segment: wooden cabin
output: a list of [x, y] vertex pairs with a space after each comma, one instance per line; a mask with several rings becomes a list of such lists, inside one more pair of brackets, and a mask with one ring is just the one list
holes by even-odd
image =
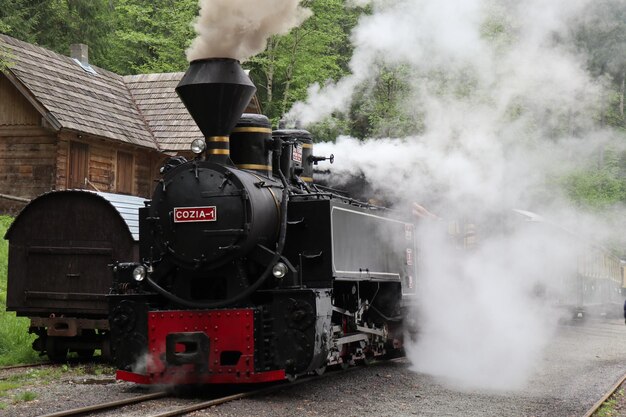
[[142, 196], [150, 195], [157, 161], [161, 159], [161, 150], [142, 116], [121, 76], [89, 65], [85, 45], [76, 47], [74, 59], [4, 35], [0, 35], [0, 42], [8, 53], [9, 67], [0, 77], [0, 212], [15, 211], [27, 201], [44, 192], [54, 189], [82, 188]]
[[[185, 73], [149, 74], [124, 77], [89, 64], [87, 46], [73, 45], [70, 57], [0, 34], [0, 47], [10, 67], [0, 74], [0, 213], [15, 213], [31, 199], [50, 190], [79, 188], [147, 197], [151, 194], [161, 164], [168, 156], [180, 154], [188, 156], [191, 140], [203, 136], [173, 89]], [[258, 102], [255, 97], [248, 110], [258, 112]]]

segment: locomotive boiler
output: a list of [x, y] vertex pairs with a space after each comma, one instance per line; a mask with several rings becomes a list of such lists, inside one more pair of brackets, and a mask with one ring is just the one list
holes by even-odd
[[236, 60], [218, 58], [193, 61], [176, 90], [206, 138], [192, 143], [195, 159], [171, 158], [163, 167], [151, 200], [139, 212], [140, 261], [114, 264], [114, 284], [109, 298], [112, 354], [118, 367], [117, 378], [140, 383], [247, 383], [275, 381], [324, 370], [327, 365], [347, 365], [377, 357], [401, 347], [404, 300], [415, 292], [415, 251], [413, 225], [394, 216], [391, 211], [352, 200], [315, 185], [312, 180], [313, 165], [328, 158], [313, 156], [311, 135], [307, 131], [287, 129], [273, 132], [266, 116], [242, 113], [256, 89]]

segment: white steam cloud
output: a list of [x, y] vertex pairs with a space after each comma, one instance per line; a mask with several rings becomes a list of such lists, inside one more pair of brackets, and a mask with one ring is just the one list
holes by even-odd
[[[408, 118], [419, 121], [420, 131], [407, 137], [370, 140], [341, 137], [334, 143], [316, 143], [315, 154], [336, 154], [329, 178], [337, 185], [356, 175], [363, 175], [385, 199], [408, 209], [410, 202], [419, 202], [437, 215], [477, 225], [477, 247], [471, 251], [459, 249], [458, 239], [467, 238], [468, 229], [450, 239], [438, 224], [419, 224], [420, 248], [419, 295], [415, 312], [421, 332], [409, 352], [416, 370], [439, 376], [455, 385], [507, 389], [522, 387], [534, 370], [560, 316], [555, 306], [576, 303], [564, 282], [575, 275], [579, 238], [545, 223], [530, 223], [510, 209], [516, 208], [540, 212], [583, 236], [607, 237], [611, 232], [599, 221], [584, 216], [569, 206], [551, 181], [591, 158], [602, 147], [625, 148], [612, 131], [598, 128], [594, 119], [601, 111], [604, 89], [585, 69], [585, 59], [571, 46], [570, 24], [593, 3], [589, 0], [437, 0], [372, 0], [373, 14], [363, 17], [353, 32], [354, 54], [350, 63], [351, 75], [337, 82], [310, 87], [307, 101], [295, 104], [287, 117], [307, 125], [338, 112], [347, 112], [355, 96], [374, 83], [382, 68], [402, 68], [411, 89], [401, 106]], [[505, 217], [512, 217], [515, 227], [510, 227]]]
[[198, 35], [187, 51], [187, 59], [191, 61], [199, 59], [216, 57], [223, 58], [233, 58], [243, 62], [252, 56], [264, 50], [268, 39], [271, 35], [285, 34], [292, 28], [298, 26], [311, 15], [310, 9], [300, 7], [300, 0], [256, 0], [252, 2], [245, 0], [200, 0], [200, 15], [194, 26]]

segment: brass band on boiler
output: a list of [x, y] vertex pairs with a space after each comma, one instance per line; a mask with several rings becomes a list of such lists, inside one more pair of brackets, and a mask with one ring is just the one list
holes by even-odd
[[313, 182], [313, 178], [309, 177], [299, 177], [302, 181], [307, 182]]
[[216, 155], [230, 155], [230, 150], [228, 149], [209, 149], [208, 152], [209, 154]]
[[236, 166], [240, 169], [257, 170], [270, 171], [272, 170], [272, 166], [268, 165], [258, 164], [237, 164]]
[[257, 127], [237, 127], [232, 130], [233, 133], [267, 133], [271, 134], [272, 132], [273, 131], [269, 128]]
[[210, 136], [212, 137], [208, 137], [208, 142], [229, 142], [229, 136]]
[[229, 136], [212, 136], [207, 138], [207, 145], [208, 149], [207, 150], [208, 154], [215, 155], [230, 155], [230, 141]]

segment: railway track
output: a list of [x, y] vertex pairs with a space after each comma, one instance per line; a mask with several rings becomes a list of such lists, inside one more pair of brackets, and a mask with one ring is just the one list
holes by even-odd
[[[148, 414], [149, 417], [168, 417], [179, 416], [223, 404], [232, 401], [261, 395], [265, 395], [285, 389], [293, 386], [322, 378], [326, 378], [363, 368], [359, 366], [355, 366], [341, 371], [325, 373], [321, 375], [313, 375], [304, 377], [291, 382], [282, 382], [273, 384], [259, 389], [231, 394], [199, 402], [195, 401], [191, 404], [182, 406], [163, 412], [155, 414]], [[160, 391], [158, 392], [134, 397], [121, 400], [70, 409], [39, 416], [40, 417], [61, 417], [82, 416], [96, 414], [105, 411], [109, 412], [121, 409], [128, 406], [176, 396], [170, 391]], [[377, 361], [367, 366], [376, 366], [376, 364], [388, 362], [398, 362], [405, 358], [396, 358], [383, 361]]]
[[[50, 361], [45, 361], [43, 362], [39, 362], [33, 363], [12, 365], [4, 366], [0, 366], [0, 372], [6, 370], [10, 370], [24, 368], [30, 368], [46, 366], [55, 365], [60, 365], [62, 364]], [[69, 358], [64, 363], [72, 365], [84, 363], [103, 363], [99, 356], [96, 356], [88, 359], [80, 358]]]
[[584, 417], [592, 417], [602, 406], [618, 389], [626, 380], [626, 374], [624, 374], [605, 394], [602, 398], [595, 403], [592, 408], [588, 410]]
[[53, 363], [51, 362], [38, 362], [40, 363], [21, 364], [17, 365], [3, 366], [0, 367], [0, 372], [6, 370], [11, 370], [25, 368], [37, 367], [49, 365], [53, 365]]
[[138, 396], [126, 399], [104, 403], [83, 407], [76, 408], [44, 415], [39, 417], [62, 417], [84, 415], [88, 413], [92, 413], [121, 408], [130, 405], [149, 401], [166, 397], [170, 394], [166, 391], [162, 391], [154, 393]]
[[[65, 410], [51, 413], [39, 416], [40, 417], [61, 417], [82, 416], [100, 413], [106, 411], [115, 411], [131, 405], [139, 404], [175, 396], [169, 391], [161, 391], [153, 393], [125, 399]], [[201, 402], [195, 402], [189, 405], [183, 406], [161, 413], [150, 415], [150, 417], [165, 417], [185, 415], [189, 413], [236, 400], [278, 391], [286, 387], [305, 382], [309, 380], [309, 377], [292, 383], [283, 383], [260, 389], [228, 395]]]
[[235, 394], [202, 402], [187, 406], [184, 406], [176, 409], [161, 413], [150, 415], [150, 417], [168, 417], [179, 416], [229, 402], [232, 401], [278, 391], [285, 388], [293, 385], [293, 384], [305, 382], [304, 378], [303, 380], [294, 382], [290, 384], [281, 383], [280, 385], [270, 387], [258, 390], [240, 393]]
[[[42, 362], [23, 364], [4, 366], [0, 366], [0, 381], [5, 380], [9, 378], [16, 373], [11, 371], [18, 371], [21, 369], [33, 369], [47, 367], [61, 366], [62, 364], [57, 363], [49, 361], [44, 361], [46, 362]], [[65, 364], [70, 366], [89, 363], [100, 363], [97, 361], [92, 361], [94, 360], [86, 361], [84, 359], [74, 358], [70, 358]]]
[[52, 365], [54, 365], [50, 362], [42, 362], [38, 363], [34, 363], [16, 365], [4, 366], [0, 366], [0, 382], [8, 379], [18, 371], [18, 373], [20, 369], [37, 368]]

